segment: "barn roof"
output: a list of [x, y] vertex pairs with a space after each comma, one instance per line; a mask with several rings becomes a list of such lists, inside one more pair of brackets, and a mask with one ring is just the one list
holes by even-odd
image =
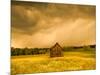
[[57, 47], [61, 48], [63, 51], [63, 49], [58, 43], [57, 41], [55, 45], [51, 47], [51, 49]]

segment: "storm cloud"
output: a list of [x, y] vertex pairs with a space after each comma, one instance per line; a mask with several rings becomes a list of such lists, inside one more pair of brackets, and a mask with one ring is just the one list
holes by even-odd
[[94, 6], [84, 5], [80, 5], [64, 4], [48, 3], [30, 2], [26, 2], [12, 1], [12, 4], [11, 9], [12, 9], [11, 13], [12, 33], [12, 46], [17, 47], [49, 47], [58, 42], [63, 46], [78, 46], [82, 45], [95, 44], [95, 38], [96, 30], [95, 32], [96, 24], [96, 7]]

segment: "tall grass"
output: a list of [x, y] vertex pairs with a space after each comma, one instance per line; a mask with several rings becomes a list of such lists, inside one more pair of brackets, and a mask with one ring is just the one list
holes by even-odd
[[23, 74], [30, 73], [34, 73], [49, 72], [55, 72], [64, 71], [68, 71], [83, 70], [94, 70], [96, 67], [95, 53], [92, 53], [88, 54], [90, 53], [80, 52], [65, 52], [64, 55], [64, 57], [60, 57], [52, 58], [49, 57], [48, 54], [41, 55], [31, 56], [33, 55], [29, 56], [16, 56], [12, 57], [11, 62], [11, 75], [21, 74], [25, 73]]

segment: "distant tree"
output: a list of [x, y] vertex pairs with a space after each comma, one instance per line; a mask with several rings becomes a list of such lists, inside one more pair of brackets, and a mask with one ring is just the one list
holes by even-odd
[[84, 51], [87, 51], [91, 50], [90, 46], [85, 46], [83, 47]]
[[90, 45], [91, 48], [96, 48], [96, 45]]

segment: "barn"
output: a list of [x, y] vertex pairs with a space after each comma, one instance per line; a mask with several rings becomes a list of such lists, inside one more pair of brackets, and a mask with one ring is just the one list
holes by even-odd
[[57, 42], [55, 45], [50, 48], [50, 57], [62, 57], [63, 55], [63, 49]]

